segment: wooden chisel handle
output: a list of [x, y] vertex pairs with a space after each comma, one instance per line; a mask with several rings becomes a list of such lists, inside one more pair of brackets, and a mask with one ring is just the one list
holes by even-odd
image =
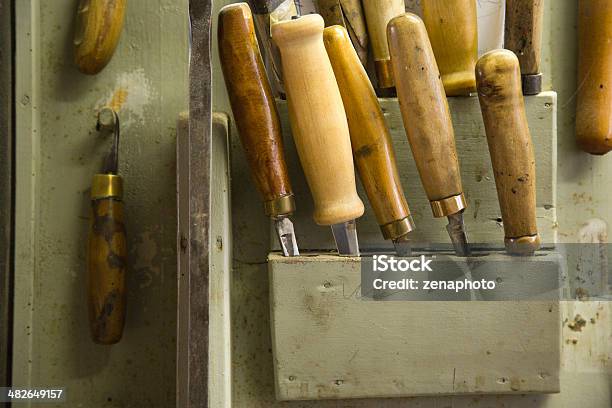
[[519, 255], [528, 255], [538, 249], [540, 244], [536, 221], [536, 178], [534, 153], [523, 100], [519, 62], [515, 54], [507, 50], [495, 50], [483, 55], [477, 63], [476, 70], [478, 92], [497, 189], [504, 227], [506, 248], [509, 253]]
[[578, 88], [576, 122], [577, 141], [580, 148], [589, 153], [599, 155], [607, 154], [612, 148], [612, 3], [608, 0], [580, 0], [578, 29], [579, 41], [578, 79], [577, 84]]
[[395, 84], [392, 71], [389, 50], [387, 41], [386, 28], [389, 21], [393, 18], [405, 12], [405, 5], [404, 0], [362, 0], [370, 40], [373, 53], [375, 66], [379, 88], [392, 88]]
[[253, 20], [249, 6], [245, 2], [227, 5], [220, 11], [218, 29], [219, 54], [235, 122], [255, 184], [263, 199], [266, 214], [273, 217], [291, 214], [295, 208], [294, 200], [284, 155], [284, 149], [279, 118], [275, 102], [260, 53], [254, 29]]
[[476, 0], [427, 0], [422, 2], [423, 18], [437, 62], [447, 96], [467, 95], [475, 90], [474, 68], [478, 55], [477, 7]]
[[280, 22], [272, 26], [272, 37], [280, 49], [292, 131], [300, 160], [315, 203], [314, 220], [318, 225], [332, 225], [356, 219], [364, 213], [364, 206], [356, 192], [355, 177], [349, 132], [346, 116], [338, 86], [322, 40], [324, 25], [322, 17], [316, 13], [293, 20]]
[[126, 232], [124, 222], [124, 212], [122, 198], [122, 178], [116, 175], [108, 174], [96, 174], [93, 180], [91, 193], [92, 205], [92, 214], [90, 226], [88, 248], [88, 297], [89, 319], [92, 338], [96, 343], [105, 344], [113, 344], [118, 342], [121, 338], [125, 320], [126, 303], [125, 279], [127, 255]]
[[523, 83], [522, 89], [525, 95], [532, 95], [541, 92], [542, 77], [540, 71], [541, 51], [544, 5], [544, 0], [506, 0], [505, 33], [505, 48], [514, 52], [518, 56]]
[[414, 228], [397, 169], [395, 156], [389, 132], [385, 123], [383, 114], [374, 90], [366, 73], [351, 43], [347, 30], [337, 25], [325, 29], [323, 38], [341, 94], [348, 121], [353, 152], [359, 174], [385, 239], [396, 239], [409, 233]]
[[388, 36], [398, 97], [404, 125], [421, 180], [430, 202], [435, 216], [442, 217], [457, 213], [466, 207], [455, 143], [454, 130], [452, 124], [447, 100], [427, 32], [422, 20], [414, 14], [407, 13], [390, 21], [388, 28]]
[[98, 73], [109, 63], [116, 49], [123, 27], [126, 4], [126, 0], [81, 0], [78, 7], [76, 29], [74, 40], [75, 50], [75, 62], [79, 70], [83, 73], [92, 75]]

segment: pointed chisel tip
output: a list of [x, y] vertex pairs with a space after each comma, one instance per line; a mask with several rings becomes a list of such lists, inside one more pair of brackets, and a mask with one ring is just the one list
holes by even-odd
[[291, 221], [288, 217], [281, 217], [274, 220], [275, 227], [281, 248], [285, 257], [300, 256], [295, 235], [293, 223]]
[[456, 255], [462, 257], [466, 257], [470, 255], [470, 251], [466, 234], [465, 229], [462, 211], [448, 216], [449, 223], [446, 227], [452, 242]]
[[356, 257], [360, 255], [355, 220], [352, 220], [344, 223], [335, 224], [331, 226], [339, 256], [354, 256]]

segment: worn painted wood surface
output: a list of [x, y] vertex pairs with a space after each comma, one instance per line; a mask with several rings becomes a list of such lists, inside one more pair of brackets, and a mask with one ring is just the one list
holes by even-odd
[[[286, 258], [272, 253], [269, 258], [272, 337], [277, 398], [287, 400], [456, 394], [559, 392], [560, 336], [560, 315], [558, 301], [523, 302], [409, 302], [397, 301], [375, 302], [360, 299], [361, 272], [359, 258], [342, 258], [326, 255], [311, 257]], [[538, 269], [544, 274], [559, 267], [557, 254], [541, 255], [523, 264], [520, 271], [526, 276]], [[495, 254], [485, 258], [494, 263], [508, 256]], [[452, 257], [456, 262], [465, 263], [465, 259]]]
[[[470, 242], [494, 244], [502, 249], [504, 236], [500, 210], [482, 118], [477, 97], [463, 98], [448, 98], [455, 134], [463, 185], [468, 204], [464, 217]], [[534, 143], [536, 162], [536, 209], [538, 229], [544, 243], [551, 243], [556, 241], [555, 179], [556, 125], [556, 95], [550, 91], [536, 96], [525, 98], [528, 121]], [[398, 104], [396, 99], [381, 99], [382, 107], [396, 153], [400, 177], [416, 226], [410, 237], [417, 246], [427, 243], [447, 243], [446, 220], [433, 219], [429, 203], [421, 184], [405, 133]], [[303, 249], [334, 249], [333, 238], [326, 229], [314, 225], [310, 218], [312, 211], [311, 199], [299, 167], [291, 135], [286, 133], [286, 151], [290, 177], [294, 181], [297, 209], [293, 217], [299, 246]], [[360, 183], [358, 183], [358, 192], [366, 205], [366, 213], [357, 223], [360, 245], [365, 249], [387, 247], [382, 238], [370, 205]], [[286, 104], [279, 100], [279, 108], [283, 130], [289, 131]], [[273, 239], [269, 245], [278, 248]]]
[[[239, 408], [336, 408], [340, 406], [354, 408], [447, 408], [573, 408], [577, 407], [610, 408], [612, 401], [609, 391], [612, 319], [609, 302], [564, 302], [562, 321], [572, 319], [580, 313], [588, 322], [582, 332], [576, 333], [565, 326], [563, 333], [561, 393], [553, 395], [470, 396], [379, 399], [366, 399], [346, 401], [316, 401], [280, 402], [275, 399], [269, 323], [269, 294], [266, 259], [270, 246], [269, 223], [256, 204], [259, 198], [247, 174], [246, 163], [235, 129], [232, 125], [230, 144], [231, 152], [233, 235], [232, 297], [233, 385], [233, 405]], [[580, 152], [576, 147], [574, 128], [576, 77], [576, 3], [546, 0], [544, 21], [542, 70], [544, 74], [544, 89], [551, 89], [552, 81], [559, 92], [558, 186], [559, 240], [577, 243], [579, 232], [587, 220], [595, 218], [603, 225], [612, 218], [612, 199], [607, 188], [611, 163]], [[216, 110], [231, 113], [213, 40], [213, 103]], [[571, 273], [584, 279], [589, 278], [576, 260], [570, 260]], [[221, 0], [214, 3], [213, 17], [222, 6], [233, 1]], [[309, 205], [307, 195], [297, 203], [298, 209]], [[495, 235], [501, 239], [502, 230], [499, 226]], [[465, 129], [482, 125], [462, 124]], [[444, 321], [445, 314], [443, 310], [437, 320]], [[580, 281], [571, 281], [572, 286], [580, 286]], [[596, 318], [596, 324], [590, 324], [590, 318]], [[535, 150], [541, 148], [535, 140]], [[330, 234], [325, 228], [320, 234]], [[377, 231], [374, 239], [381, 239]], [[371, 217], [371, 211], [362, 219]], [[395, 121], [401, 127], [398, 116]]]
[[[74, 19], [78, 0], [14, 1], [16, 14], [16, 94], [17, 154], [15, 264], [15, 316], [12, 371], [13, 383], [20, 386], [52, 384], [66, 387], [67, 403], [48, 405], [62, 407], [121, 407], [134, 406], [169, 407], [175, 404], [176, 350], [176, 266], [175, 123], [178, 113], [187, 109], [188, 71], [187, 0], [128, 1], [122, 37], [112, 61], [96, 77], [79, 74], [73, 60]], [[86, 293], [86, 251], [90, 206], [89, 191], [92, 175], [99, 172], [109, 147], [109, 140], [100, 137], [95, 130], [97, 110], [108, 104], [118, 112], [122, 126], [122, 136], [119, 169], [125, 181], [125, 216], [129, 252], [126, 282], [128, 295], [125, 332], [120, 343], [109, 347], [93, 344], [88, 333]]]

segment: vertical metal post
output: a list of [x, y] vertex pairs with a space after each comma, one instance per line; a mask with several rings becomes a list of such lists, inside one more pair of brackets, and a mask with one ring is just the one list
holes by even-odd
[[177, 382], [177, 406], [183, 408], [208, 408], [209, 322], [209, 274], [210, 268], [209, 249], [211, 142], [211, 72], [210, 37], [212, 0], [189, 0], [191, 50], [190, 55], [190, 97], [187, 141], [179, 139], [177, 152], [183, 162], [178, 165], [179, 202], [178, 207], [178, 253], [179, 273], [182, 283], [179, 288]]
[[14, 112], [13, 111], [13, 9], [11, 0], [0, 0], [0, 142], [0, 386], [10, 386], [11, 339], [12, 315], [12, 255], [13, 197], [13, 130], [12, 125]]

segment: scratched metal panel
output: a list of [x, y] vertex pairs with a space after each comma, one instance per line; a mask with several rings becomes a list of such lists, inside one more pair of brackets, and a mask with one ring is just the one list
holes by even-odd
[[[73, 65], [72, 37], [78, 0], [32, 0], [15, 2], [17, 17], [17, 177], [16, 288], [13, 381], [16, 386], [64, 386], [67, 390], [68, 404], [60, 406], [82, 407], [173, 406], [175, 402], [176, 310], [176, 243], [175, 122], [179, 112], [188, 109], [187, 65], [188, 61], [187, 0], [128, 1], [125, 25], [116, 54], [108, 66], [97, 76], [81, 75]], [[89, 191], [92, 175], [99, 170], [110, 145], [95, 132], [96, 110], [108, 103], [118, 111], [122, 125], [120, 172], [124, 177], [126, 218], [129, 253], [127, 280], [128, 303], [126, 328], [121, 343], [111, 346], [95, 345], [89, 338], [85, 289], [85, 249], [89, 219]]]

